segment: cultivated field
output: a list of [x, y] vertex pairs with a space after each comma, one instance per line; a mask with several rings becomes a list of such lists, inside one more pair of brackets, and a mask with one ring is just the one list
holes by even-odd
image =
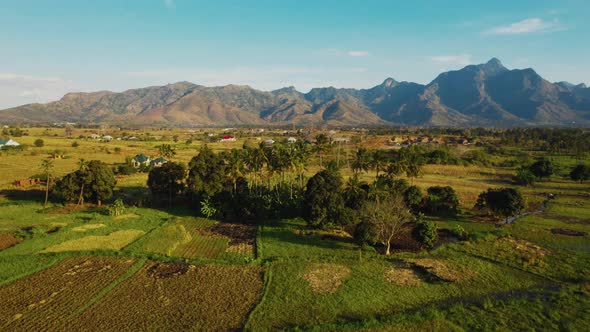
[[[16, 140], [30, 146], [22, 151], [0, 152], [0, 281], [0, 331], [73, 330], [98, 331], [233, 330], [411, 331], [434, 330], [540, 330], [587, 331], [590, 323], [590, 184], [568, 179], [569, 169], [588, 160], [567, 154], [506, 146], [504, 153], [489, 154], [489, 163], [426, 164], [416, 177], [398, 176], [425, 191], [431, 186], [452, 186], [458, 195], [460, 212], [457, 216], [426, 215], [422, 218], [438, 226], [438, 242], [428, 251], [412, 239], [412, 228], [404, 228], [392, 242], [392, 255], [383, 255], [383, 245], [358, 245], [351, 227], [323, 228], [312, 227], [301, 217], [280, 215], [281, 211], [269, 211], [257, 220], [249, 221], [244, 214], [229, 222], [219, 215], [206, 218], [199, 203], [183, 198], [176, 204], [155, 203], [146, 185], [148, 173], [118, 174], [113, 196], [101, 206], [88, 203], [82, 206], [64, 205], [52, 199], [44, 208], [44, 184], [25, 186], [13, 183], [41, 173], [38, 164], [58, 149], [64, 158], [54, 159], [56, 178], [78, 169], [78, 159], [100, 160], [110, 165], [124, 164], [126, 157], [142, 153], [156, 157], [160, 144], [170, 144], [177, 149], [172, 161], [187, 164], [205, 143], [216, 152], [242, 148], [245, 143], [257, 145], [266, 139], [284, 140], [287, 136], [278, 130], [257, 134], [246, 129], [236, 129], [237, 141], [220, 143], [207, 134], [224, 135], [223, 130], [151, 129], [107, 130], [113, 136], [133, 135], [143, 140], [103, 142], [85, 138], [99, 129], [75, 128], [71, 139], [64, 137], [64, 128], [27, 128], [28, 134]], [[348, 166], [357, 148], [396, 150], [388, 133], [371, 135], [364, 131], [343, 131], [337, 135], [360, 138], [324, 152], [312, 152], [302, 173], [305, 181], [323, 168], [327, 159], [339, 160], [345, 184], [354, 173]], [[503, 226], [496, 217], [474, 210], [479, 194], [489, 188], [518, 188], [525, 198], [527, 215]], [[517, 185], [514, 178], [522, 159], [529, 160], [543, 156], [549, 159], [556, 167], [554, 174], [529, 186]], [[271, 188], [295, 175], [266, 171], [248, 177]], [[458, 158], [475, 151], [488, 153], [483, 146], [462, 145], [449, 148]], [[125, 202], [125, 211], [117, 215], [107, 213], [116, 198]], [[359, 178], [370, 183], [376, 179], [376, 170], [359, 171]], [[37, 137], [44, 139], [44, 147], [32, 146]], [[271, 201], [280, 193], [271, 190], [266, 200]], [[289, 191], [281, 200], [286, 206], [290, 201]]]

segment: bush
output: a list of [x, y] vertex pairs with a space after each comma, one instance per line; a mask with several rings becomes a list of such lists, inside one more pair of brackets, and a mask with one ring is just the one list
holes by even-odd
[[34, 145], [37, 147], [43, 147], [44, 145], [44, 141], [41, 139], [37, 139], [34, 141]]
[[71, 147], [75, 148], [79, 147], [79, 143], [75, 141], [71, 144]]
[[534, 183], [537, 179], [535, 175], [528, 169], [524, 168], [522, 168], [517, 171], [515, 178], [517, 183], [521, 185], [528, 186], [530, 186], [534, 184]]
[[109, 215], [114, 216], [118, 216], [122, 214], [125, 210], [125, 206], [122, 200], [121, 199], [117, 199], [114, 203], [107, 207], [107, 208]]
[[460, 225], [455, 225], [451, 231], [459, 240], [465, 240], [469, 237], [469, 233]]
[[421, 189], [417, 186], [414, 185], [407, 188], [404, 193], [404, 200], [406, 204], [412, 211], [417, 212], [423, 200], [423, 194]]
[[412, 235], [413, 238], [425, 247], [432, 250], [438, 239], [438, 234], [437, 227], [435, 223], [431, 221], [424, 220], [422, 215], [420, 215], [413, 230]]
[[578, 181], [581, 183], [590, 179], [590, 167], [586, 165], [580, 164], [575, 167], [570, 173], [570, 178], [574, 181]]
[[427, 196], [425, 204], [425, 210], [429, 213], [435, 215], [452, 216], [456, 216], [459, 211], [459, 200], [454, 189], [449, 186], [436, 186], [428, 188], [427, 192]]
[[538, 178], [547, 178], [554, 174], [554, 167], [551, 162], [545, 159], [543, 159], [536, 162], [529, 166], [528, 170]]
[[491, 188], [486, 191], [481, 193], [479, 196], [475, 207], [479, 209], [485, 209], [497, 216], [506, 218], [519, 213], [524, 209], [524, 199], [518, 190], [511, 188]]

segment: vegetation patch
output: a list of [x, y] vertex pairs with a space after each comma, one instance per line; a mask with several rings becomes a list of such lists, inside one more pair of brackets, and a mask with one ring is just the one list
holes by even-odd
[[[261, 267], [216, 265], [197, 266], [184, 264], [165, 264], [153, 262], [142, 269], [131, 278], [121, 284], [101, 300], [86, 310], [71, 323], [70, 330], [112, 331], [131, 330], [145, 330], [147, 326], [151, 330], [202, 330], [229, 331], [241, 329], [248, 315], [260, 297], [263, 285], [263, 272]], [[136, 320], [132, 317], [142, 317]]]
[[79, 232], [83, 232], [91, 230], [93, 230], [105, 227], [107, 226], [104, 224], [99, 223], [95, 223], [93, 224], [88, 224], [72, 228], [72, 231]]
[[71, 257], [43, 271], [9, 284], [0, 287], [0, 297], [2, 301], [2, 310], [0, 310], [0, 330], [7, 331], [67, 330], [68, 321], [71, 313], [91, 299], [103, 288], [107, 286], [122, 274], [133, 264], [134, 260], [109, 257]]
[[9, 233], [0, 233], [0, 250], [3, 250], [13, 246], [19, 243], [20, 243], [21, 239], [17, 238], [13, 234]]
[[411, 264], [415, 267], [428, 273], [441, 280], [448, 282], [454, 282], [463, 280], [469, 278], [473, 276], [473, 272], [468, 270], [464, 268], [459, 268], [451, 265], [443, 261], [438, 259], [426, 258], [418, 258], [414, 259], [409, 259], [405, 261]]
[[308, 281], [309, 285], [313, 291], [319, 294], [326, 294], [335, 293], [342, 284], [345, 278], [349, 276], [351, 272], [349, 268], [343, 265], [328, 263], [315, 263], [310, 266], [308, 271], [304, 274], [303, 278]]
[[410, 268], [402, 267], [390, 267], [385, 270], [385, 279], [390, 282], [398, 285], [405, 286], [416, 286], [421, 284], [422, 280], [419, 276], [414, 269]]
[[124, 220], [135, 219], [139, 218], [139, 215], [132, 213], [127, 213], [129, 214], [124, 214], [117, 216], [116, 216], [112, 219], [119, 221]]
[[47, 248], [41, 251], [41, 253], [61, 252], [72, 251], [82, 251], [105, 250], [119, 250], [135, 240], [137, 238], [145, 234], [142, 230], [129, 229], [125, 230], [116, 231], [107, 235], [101, 236], [88, 236], [64, 242]]

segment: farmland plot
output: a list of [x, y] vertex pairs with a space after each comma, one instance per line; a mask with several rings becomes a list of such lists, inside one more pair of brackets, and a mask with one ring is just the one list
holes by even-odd
[[120, 259], [109, 257], [72, 257], [64, 260], [56, 265], [34, 275], [0, 287], [0, 297], [2, 301], [2, 310], [0, 310], [0, 331], [16, 331], [63, 330], [70, 319], [73, 312], [90, 300], [102, 289], [115, 280], [133, 264], [133, 259]]
[[[133, 277], [120, 285], [100, 301], [83, 312], [70, 326], [74, 330], [110, 331], [131, 330], [167, 331], [192, 330], [236, 330], [242, 327], [248, 314], [259, 299], [263, 285], [261, 267], [213, 265], [198, 266], [181, 263], [154, 263], [146, 266]], [[89, 321], [93, 322], [93, 326], [88, 326]]]

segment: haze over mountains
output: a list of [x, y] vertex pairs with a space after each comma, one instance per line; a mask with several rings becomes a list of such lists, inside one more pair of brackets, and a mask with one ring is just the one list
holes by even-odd
[[445, 72], [426, 85], [409, 82], [399, 82], [389, 77], [381, 84], [368, 89], [315, 88], [304, 94], [292, 87], [288, 87], [268, 92], [254, 89], [248, 86], [229, 85], [221, 87], [206, 87], [187, 82], [129, 90], [119, 93], [105, 91], [89, 93], [69, 93], [58, 101], [45, 104], [31, 104], [0, 111], [0, 123], [44, 123], [61, 122], [183, 126], [276, 125], [301, 125], [362, 126], [388, 125], [439, 126], [487, 126], [502, 127], [525, 126], [590, 126], [590, 88], [565, 82], [549, 83], [532, 69], [508, 70], [498, 59], [494, 58], [484, 64], [468, 66], [460, 70]]

